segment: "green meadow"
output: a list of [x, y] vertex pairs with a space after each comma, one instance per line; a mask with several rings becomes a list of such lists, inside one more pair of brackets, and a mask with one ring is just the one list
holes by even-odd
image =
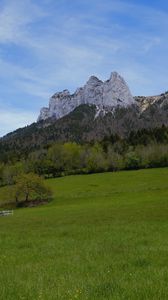
[[[0, 300], [17, 300], [21, 299], [32, 300], [73, 300], [77, 299], [86, 300], [125, 300], [168, 299], [168, 168], [87, 175], [71, 176], [48, 180], [48, 185], [54, 190], [54, 200], [48, 204], [34, 208], [16, 209], [14, 215], [7, 217], [0, 217]], [[3, 207], [3, 202], [8, 200], [10, 194], [8, 188], [0, 188], [0, 203]]]

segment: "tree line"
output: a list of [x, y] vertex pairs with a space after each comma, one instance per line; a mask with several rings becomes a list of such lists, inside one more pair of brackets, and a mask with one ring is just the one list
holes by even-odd
[[84, 174], [123, 170], [129, 170], [145, 168], [164, 167], [168, 167], [168, 129], [164, 126], [161, 128], [148, 130], [146, 129], [136, 132], [132, 132], [127, 139], [123, 139], [117, 135], [106, 137], [101, 142], [96, 142], [80, 144], [74, 142], [60, 143], [56, 143], [50, 146], [30, 153], [25, 157], [18, 158], [13, 162], [5, 162], [1, 161], [0, 166], [0, 185], [13, 185], [18, 175], [31, 173], [36, 174], [45, 178], [50, 178], [74, 174]]

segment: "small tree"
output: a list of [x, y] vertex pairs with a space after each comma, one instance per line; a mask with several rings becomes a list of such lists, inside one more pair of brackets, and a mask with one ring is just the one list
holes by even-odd
[[106, 171], [108, 167], [105, 153], [104, 153], [102, 148], [100, 144], [99, 145], [98, 143], [93, 146], [89, 148], [89, 151], [87, 151], [86, 160], [86, 166], [87, 170], [89, 173], [100, 172]]
[[52, 191], [46, 185], [43, 179], [37, 175], [33, 173], [30, 173], [26, 174], [18, 175], [15, 179], [14, 194], [16, 202], [16, 203], [20, 200], [28, 202], [30, 200], [49, 200], [52, 196]]

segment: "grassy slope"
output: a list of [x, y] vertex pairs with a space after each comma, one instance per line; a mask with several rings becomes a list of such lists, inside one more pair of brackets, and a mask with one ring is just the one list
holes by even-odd
[[[15, 212], [13, 217], [0, 218], [0, 299], [4, 300], [27, 299], [57, 299], [61, 300], [82, 299], [96, 300], [111, 299], [143, 299], [168, 299], [168, 293], [168, 238], [168, 169], [155, 169], [139, 171], [99, 174], [83, 176], [72, 176], [48, 181], [55, 191], [55, 200], [46, 206], [30, 209], [19, 209]], [[0, 199], [4, 190], [0, 190]]]

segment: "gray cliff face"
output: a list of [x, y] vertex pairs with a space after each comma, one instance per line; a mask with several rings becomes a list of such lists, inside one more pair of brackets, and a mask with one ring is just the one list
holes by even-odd
[[113, 72], [110, 77], [110, 79], [104, 82], [100, 80], [95, 76], [91, 76], [87, 82], [83, 87], [77, 89], [75, 93], [71, 95], [68, 90], [54, 94], [50, 99], [49, 104], [49, 108], [42, 108], [39, 116], [38, 121], [42, 120], [46, 120], [47, 118], [51, 118], [59, 119], [68, 114], [81, 104], [89, 104], [96, 105], [98, 111], [100, 112], [104, 110], [104, 108], [109, 111], [119, 106], [123, 107], [127, 107], [135, 102], [127, 85], [123, 78], [116, 72]]

